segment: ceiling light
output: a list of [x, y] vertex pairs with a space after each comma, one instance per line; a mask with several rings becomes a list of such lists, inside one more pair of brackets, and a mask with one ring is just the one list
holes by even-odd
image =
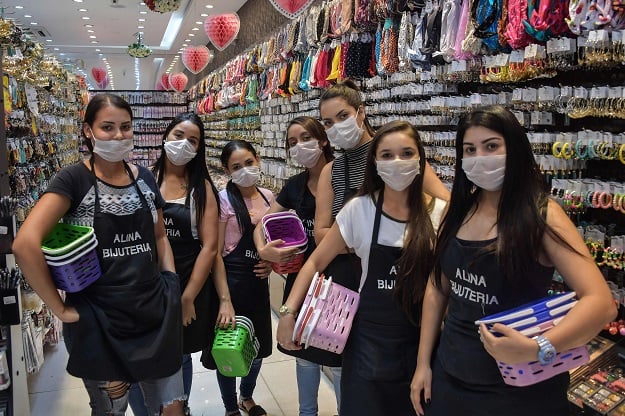
[[87, 32], [90, 33], [94, 33], [95, 31], [91, 29], [88, 29]]
[[192, 40], [188, 39], [183, 40], [186, 42], [190, 42]]
[[195, 27], [191, 30], [193, 31], [197, 31], [200, 29], [196, 27]]
[[144, 29], [145, 27], [146, 26], [142, 26], [140, 25], [136, 27], [139, 29]]
[[94, 35], [90, 35], [89, 38], [91, 39], [95, 39], [98, 37]]
[[143, 2], [140, 2], [141, 7], [142, 6], [143, 6], [147, 5]]
[[84, 16], [83, 15], [82, 20], [90, 20], [90, 17], [86, 16]]
[[203, 13], [199, 16], [204, 17], [208, 17], [208, 14], [207, 13]]
[[185, 43], [181, 46], [186, 47], [189, 45]]
[[77, 10], [80, 12], [87, 12], [88, 10], [84, 8], [81, 8]]
[[143, 14], [147, 14], [147, 11], [141, 11], [138, 13]]
[[96, 52], [100, 52], [102, 50], [98, 49], [95, 49]]
[[52, 39], [46, 39], [46, 42], [52, 42]]
[[93, 40], [89, 43], [96, 44], [99, 42], [95, 40]]
[[193, 37], [196, 35], [192, 33], [190, 34], [188, 34], [188, 36]]
[[17, 9], [23, 9], [23, 6], [18, 6], [20, 5], [14, 7]]
[[144, 22], [147, 20], [143, 18], [139, 18], [138, 21], [140, 22]]
[[195, 24], [202, 25], [203, 23], [204, 22], [198, 21], [196, 21]]
[[210, 4], [207, 4], [205, 7], [209, 9], [212, 9], [214, 6]]
[[58, 54], [61, 56], [62, 56], [66, 55], [63, 53]]
[[84, 26], [88, 28], [90, 28], [95, 27], [91, 24], [85, 24]]
[[32, 26], [37, 25], [39, 24], [36, 22], [30, 22], [30, 25], [34, 25]]
[[77, 3], [81, 3], [84, 1], [82, 0], [72, 0]]
[[26, 18], [30, 18], [33, 16], [31, 15], [27, 14], [23, 16]]
[[54, 50], [55, 51], [59, 51], [59, 48], [55, 47]]

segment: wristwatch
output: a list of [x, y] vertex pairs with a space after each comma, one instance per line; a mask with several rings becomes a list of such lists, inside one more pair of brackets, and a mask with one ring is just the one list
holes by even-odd
[[537, 342], [539, 348], [538, 355], [538, 360], [541, 365], [549, 365], [555, 360], [556, 356], [556, 350], [553, 346], [548, 339], [541, 335], [532, 338]]
[[282, 316], [286, 316], [287, 314], [291, 314], [296, 317], [297, 313], [298, 312], [290, 308], [285, 304], [283, 304], [279, 309], [279, 315]]

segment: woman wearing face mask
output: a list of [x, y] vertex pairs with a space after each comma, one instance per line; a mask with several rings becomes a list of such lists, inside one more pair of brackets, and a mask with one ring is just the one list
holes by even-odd
[[[181, 280], [183, 339], [183, 351], [182, 368], [185, 393], [188, 399], [190, 395], [193, 373], [191, 353], [200, 351], [212, 343], [212, 333], [209, 329], [215, 325], [226, 326], [234, 321], [234, 314], [225, 276], [218, 282], [207, 281], [217, 252], [218, 206], [217, 192], [206, 167], [205, 159], [204, 127], [201, 120], [195, 113], [181, 113], [167, 127], [163, 135], [163, 152], [152, 168], [161, 192], [166, 202], [163, 210], [166, 232], [172, 248], [176, 268]], [[130, 403], [135, 416], [147, 415], [141, 391], [133, 385], [130, 396]], [[215, 286], [220, 300], [215, 296]], [[219, 312], [215, 311], [218, 302]]]
[[[236, 378], [224, 376], [217, 371], [217, 378], [227, 416], [240, 414], [239, 408], [252, 416], [259, 416], [267, 414], [263, 408], [256, 404], [252, 396], [263, 359], [271, 355], [272, 345], [271, 314], [270, 310], [268, 277], [271, 271], [271, 264], [259, 258], [253, 239], [254, 227], [266, 213], [274, 199], [272, 191], [256, 186], [260, 176], [260, 160], [255, 150], [248, 142], [236, 140], [228, 143], [222, 151], [221, 162], [225, 172], [231, 176], [224, 190], [219, 192], [220, 204], [218, 251], [214, 272], [220, 279], [220, 274], [226, 274], [232, 303], [236, 313], [252, 320], [255, 332], [260, 344], [258, 355], [253, 361], [248, 375], [241, 378], [238, 401], [236, 391]], [[203, 351], [201, 360], [204, 366], [211, 369], [216, 369], [209, 347]]]
[[[305, 255], [306, 259], [316, 246], [314, 239], [315, 198], [319, 176], [323, 167], [334, 158], [332, 150], [322, 125], [312, 117], [304, 116], [294, 118], [287, 127], [286, 144], [290, 158], [307, 169], [290, 178], [283, 187], [267, 214], [293, 209], [301, 220], [308, 237], [308, 245]], [[311, 347], [305, 350], [290, 351], [278, 346], [279, 350], [296, 357], [296, 373], [298, 385], [299, 409], [299, 416], [316, 416], [318, 412], [318, 392], [322, 365], [331, 369], [337, 401], [339, 397], [341, 356], [336, 354]], [[255, 229], [254, 238], [260, 257], [270, 262], [284, 263], [290, 261], [299, 249], [296, 248], [276, 248], [283, 243], [280, 239], [266, 243], [262, 229], [262, 225], [258, 224]], [[287, 299], [296, 277], [298, 273], [288, 273], [286, 280], [283, 301]]]
[[[127, 102], [113, 94], [99, 94], [92, 98], [86, 109], [82, 131], [91, 154], [89, 159], [63, 169], [56, 175], [23, 224], [14, 241], [13, 251], [26, 279], [46, 304], [64, 323], [64, 338], [69, 355], [67, 372], [82, 379], [88, 392], [93, 415], [125, 415], [130, 383], [138, 382], [145, 393], [147, 406], [151, 415], [173, 415], [183, 415], [184, 394], [181, 371], [182, 333], [179, 282], [170, 245], [166, 236], [162, 215], [163, 199], [151, 173], [145, 168], [128, 164], [124, 160], [133, 148], [132, 111]], [[98, 242], [97, 253], [102, 274], [99, 279], [81, 291], [67, 294], [64, 302], [55, 287], [41, 249], [41, 242], [61, 219], [66, 223], [93, 227]]]
[[[368, 152], [374, 132], [365, 113], [365, 108], [359, 89], [352, 81], [348, 80], [325, 89], [320, 99], [319, 107], [323, 125], [331, 144], [344, 150], [343, 154], [325, 166], [319, 178], [315, 217], [315, 240], [319, 243], [331, 227], [338, 212], [362, 185], [364, 178], [366, 156]], [[353, 289], [357, 288], [357, 281], [360, 274], [358, 267], [359, 262], [352, 254], [340, 253], [324, 273], [337, 279], [344, 285]], [[443, 199], [449, 199], [449, 192], [438, 178], [427, 162], [424, 174], [424, 191], [432, 196]]]
[[[535, 161], [526, 135], [513, 114], [502, 106], [489, 106], [474, 111], [461, 119], [457, 129], [455, 178], [448, 211], [442, 223], [435, 254], [435, 272], [428, 283], [424, 300], [417, 368], [411, 386], [411, 397], [418, 414], [435, 415], [536, 415], [553, 416], [568, 415], [567, 391], [569, 378], [566, 372], [534, 385], [519, 387], [505, 385], [496, 361], [512, 364], [539, 361], [546, 366], [544, 352], [562, 351], [583, 345], [594, 337], [616, 314], [615, 306], [605, 281], [575, 227], [558, 204], [549, 198], [545, 182]], [[502, 324], [495, 324], [492, 329], [502, 335], [497, 338], [482, 325], [478, 329], [474, 323], [478, 319], [546, 296], [555, 269], [563, 276], [565, 284], [575, 291], [579, 300], [560, 323], [543, 334], [543, 338], [532, 339]], [[447, 315], [434, 362], [431, 362], [445, 310]], [[462, 276], [481, 276], [476, 282]]]
[[[420, 302], [433, 263], [432, 258], [437, 226], [446, 204], [444, 200], [432, 198], [423, 192], [425, 157], [417, 130], [408, 122], [396, 121], [384, 125], [374, 136], [365, 164], [365, 178], [359, 196], [348, 202], [337, 216], [336, 222], [301, 269], [285, 304], [297, 311], [303, 301], [314, 273], [325, 268], [346, 247], [352, 248], [361, 260], [362, 273], [359, 280], [360, 304], [343, 355], [340, 416], [363, 415], [408, 415], [415, 414], [410, 401], [410, 380], [416, 363]], [[278, 340], [285, 349], [299, 349], [292, 340], [294, 318], [286, 315], [280, 318], [278, 329]]]

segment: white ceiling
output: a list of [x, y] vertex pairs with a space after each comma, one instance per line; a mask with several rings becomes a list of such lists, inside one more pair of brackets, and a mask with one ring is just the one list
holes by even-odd
[[[178, 61], [174, 60], [184, 45], [208, 45], [209, 49], [213, 49], [204, 30], [203, 25], [207, 15], [236, 12], [247, 0], [182, 0], [180, 9], [175, 12], [162, 14], [150, 11], [140, 0], [0, 0], [0, 7], [4, 7], [4, 17], [14, 20], [24, 31], [33, 33], [34, 40], [44, 45], [47, 54], [56, 56], [59, 61], [83, 71], [93, 88], [97, 90], [97, 85], [91, 74], [91, 68], [96, 67], [110, 68], [110, 90], [113, 86], [117, 90], [153, 90], [162, 74], [171, 68], [171, 72], [185, 72], [187, 76], [191, 75], [184, 67], [179, 56]], [[149, 57], [136, 59], [126, 54], [127, 46], [135, 42], [138, 31], [143, 32], [143, 43], [153, 50]], [[138, 64], [139, 82], [138, 85], [134, 66]]]

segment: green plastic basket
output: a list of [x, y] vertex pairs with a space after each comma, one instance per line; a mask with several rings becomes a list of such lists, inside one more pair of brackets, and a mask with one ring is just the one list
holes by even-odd
[[254, 334], [254, 330], [253, 325], [248, 318], [241, 316], [236, 316], [236, 324], [234, 328], [229, 328], [225, 329], [219, 328], [215, 329], [215, 338], [211, 352], [217, 366], [218, 371], [224, 376], [235, 377], [243, 377], [247, 375], [251, 366], [252, 362], [257, 356], [259, 345], [258, 341]]
[[69, 252], [83, 244], [88, 242], [94, 231], [92, 227], [81, 226], [62, 223], [58, 223], [47, 237], [42, 241], [42, 250], [47, 255], [57, 256], [65, 254]]

